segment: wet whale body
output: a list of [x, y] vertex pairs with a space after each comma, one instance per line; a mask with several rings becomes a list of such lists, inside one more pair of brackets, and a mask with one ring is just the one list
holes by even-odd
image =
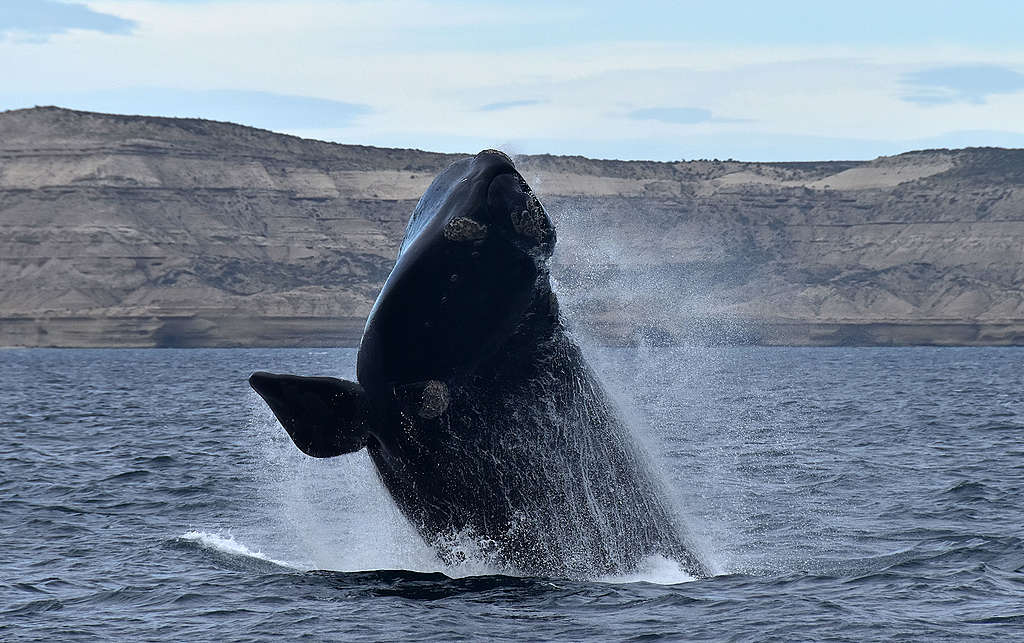
[[254, 372], [249, 383], [266, 401], [299, 449], [313, 457], [330, 457], [366, 449], [397, 506], [446, 563], [459, 563], [471, 541], [478, 555], [527, 575], [585, 578], [631, 571], [650, 555], [666, 556], [697, 577], [708, 574], [705, 565], [686, 545], [682, 525], [661, 494], [647, 463], [580, 350], [567, 333], [550, 282], [548, 263], [556, 241], [554, 226], [536, 197], [506, 154], [489, 149], [452, 165], [434, 180], [413, 212], [395, 265], [367, 320], [357, 359], [357, 381]]

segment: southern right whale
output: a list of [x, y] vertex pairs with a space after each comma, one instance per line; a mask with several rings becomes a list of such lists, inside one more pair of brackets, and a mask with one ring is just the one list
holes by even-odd
[[396, 262], [368, 318], [357, 358], [357, 383], [333, 378], [253, 373], [249, 382], [268, 404], [300, 450], [314, 457], [330, 457], [366, 448], [384, 484], [403, 513], [446, 563], [458, 562], [461, 542], [472, 541], [481, 554], [522, 574], [582, 578], [632, 571], [648, 556], [663, 554], [694, 576], [707, 576], [707, 567], [686, 543], [685, 529], [661, 493], [647, 461], [563, 322], [550, 282], [548, 263], [556, 241], [555, 229], [543, 207], [506, 154], [487, 150], [452, 165], [435, 179], [414, 209]]

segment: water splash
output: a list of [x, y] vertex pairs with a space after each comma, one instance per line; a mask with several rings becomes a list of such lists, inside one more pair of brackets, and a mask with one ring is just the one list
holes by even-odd
[[[494, 557], [492, 549], [470, 533], [453, 534], [439, 546], [445, 552], [443, 563], [396, 508], [365, 451], [320, 461], [299, 453], [271, 413], [253, 394], [250, 400], [252, 452], [262, 461], [256, 481], [261, 489], [265, 514], [276, 524], [265, 530], [260, 547], [288, 560], [301, 560], [303, 568], [348, 571], [395, 569], [442, 573], [450, 577], [522, 574]], [[587, 375], [576, 382], [563, 400], [524, 409], [518, 396], [508, 400], [509, 422], [537, 426], [540, 434], [521, 441], [502, 439], [494, 451], [498, 458], [530, 461], [526, 475], [539, 481], [554, 494], [524, 515], [523, 529], [540, 529], [556, 558], [562, 559], [571, 577], [593, 568], [595, 551], [613, 567], [630, 567], [659, 538], [647, 530], [668, 525], [656, 494], [635, 491], [635, 485], [649, 485], [643, 453], [638, 452], [628, 431], [602, 429], [600, 438], [591, 431], [578, 431], [616, 412], [614, 405], [592, 387], [600, 386]], [[644, 560], [638, 570], [620, 582], [681, 582], [693, 578], [680, 571], [679, 563], [666, 563]], [[531, 382], [531, 394], [543, 399], [564, 387], [546, 381]], [[516, 435], [515, 425], [497, 434]], [[539, 413], [539, 417], [517, 417], [522, 412]], [[538, 450], [536, 440], [553, 442]], [[553, 504], [565, 510], [561, 513], [550, 510]]]
[[[724, 527], [717, 521], [713, 508], [704, 506], [694, 487], [694, 471], [669, 471], [668, 460], [678, 461], [680, 446], [698, 459], [717, 467], [729, 462], [728, 454], [704, 453], [704, 424], [685, 422], [692, 414], [682, 412], [670, 417], [653, 417], [640, 410], [649, 407], [657, 390], [701, 406], [701, 399], [692, 399], [696, 386], [687, 391], [688, 378], [699, 378], [719, 365], [724, 352], [714, 347], [746, 334], [736, 319], [723, 324], [725, 303], [702, 271], [663, 270], [645, 263], [644, 255], [629, 245], [628, 237], [608, 224], [622, 219], [621, 213], [605, 213], [586, 206], [582, 200], [553, 199], [545, 202], [560, 234], [552, 262], [552, 282], [572, 334], [608, 392], [654, 476], [664, 498], [686, 526], [691, 544], [716, 575], [732, 568], [732, 560], [719, 549]], [[601, 346], [609, 341], [629, 344], [635, 357], [625, 369], [621, 351]], [[529, 178], [539, 186], [538, 193], [544, 192], [541, 177]], [[669, 459], [666, 447], [675, 447]]]
[[340, 571], [360, 571], [380, 569], [403, 569], [428, 572], [444, 571], [433, 550], [426, 545], [393, 503], [367, 453], [362, 451], [329, 459], [309, 458], [296, 448], [265, 404], [253, 392], [250, 396], [250, 431], [253, 441], [253, 452], [263, 463], [257, 480], [265, 513], [276, 521], [277, 539], [267, 547], [293, 552], [293, 556], [307, 561], [310, 568]]
[[[538, 475], [556, 482], [553, 492], [572, 499], [562, 504], [581, 516], [553, 516], [546, 527], [565, 555], [571, 558], [575, 549], [616, 540], [644, 519], [642, 506], [612, 517], [601, 504], [608, 499], [590, 489], [602, 481], [588, 479], [591, 474], [608, 469], [597, 464], [612, 449], [627, 456], [638, 471], [648, 470], [649, 454], [659, 442], [632, 406], [643, 402], [635, 392], [644, 388], [637, 378], [627, 387], [613, 374], [591, 338], [608, 334], [610, 319], [616, 317], [615, 310], [599, 310], [609, 298], [632, 310], [631, 316], [616, 315], [623, 319], [644, 318], [629, 338], [643, 353], [667, 337], [710, 335], [708, 329], [689, 327], [680, 332], [678, 298], [679, 284], [649, 279], [613, 237], [600, 231], [600, 215], [579, 208], [563, 207], [554, 210], [560, 237], [555, 260], [555, 287], [568, 319], [577, 320], [574, 335], [613, 397], [612, 410], [589, 408], [604, 395], [577, 395], [578, 408], [553, 414], [546, 420], [554, 435], [569, 436], [571, 449], [551, 448], [541, 460]], [[265, 462], [261, 483], [267, 503], [276, 505], [281, 530], [289, 534], [292, 548], [314, 568], [340, 570], [403, 569], [441, 572], [453, 576], [515, 572], [498, 566], [488, 555], [487, 548], [468, 534], [455, 534], [445, 546], [451, 566], [442, 563], [397, 510], [365, 452], [322, 461], [308, 458], [296, 451], [269, 411], [253, 397], [253, 428]], [[605, 412], [626, 416], [629, 430], [616, 445], [597, 444], [587, 432], [567, 430]], [[672, 560], [647, 559], [635, 574], [607, 578], [675, 582], [691, 579]], [[665, 496], [689, 526], [697, 522], [692, 511], [683, 515], [677, 508], [693, 506], [686, 494], [676, 488]], [[710, 305], [696, 282], [686, 285], [687, 309], [710, 310]], [[711, 530], [698, 527], [697, 549], [706, 554]], [[667, 479], [661, 467], [655, 466], [655, 484]], [[717, 572], [724, 567], [711, 556], [703, 556]], [[596, 527], [597, 533], [579, 529], [580, 524]], [[583, 498], [573, 487], [583, 483]], [[596, 523], [581, 518], [583, 513], [596, 518]], [[534, 179], [530, 182], [542, 188], [544, 182]]]

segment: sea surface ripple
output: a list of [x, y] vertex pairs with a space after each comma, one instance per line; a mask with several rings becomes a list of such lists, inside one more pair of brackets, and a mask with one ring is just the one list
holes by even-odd
[[718, 575], [693, 582], [665, 559], [627, 576], [580, 582], [509, 575], [479, 562], [445, 569], [415, 535], [383, 491], [365, 453], [318, 461], [300, 454], [245, 382], [253, 369], [352, 377], [354, 350], [0, 350], [0, 639], [255, 640], [308, 637], [319, 640], [909, 640], [1005, 640], [1024, 637], [1024, 350], [1015, 348], [699, 348], [594, 350], [592, 357], [666, 481], [666, 488]]

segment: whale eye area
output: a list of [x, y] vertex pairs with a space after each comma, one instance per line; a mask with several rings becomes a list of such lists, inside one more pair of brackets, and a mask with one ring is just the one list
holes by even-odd
[[407, 417], [411, 419], [416, 417], [427, 420], [432, 420], [438, 418], [447, 410], [450, 400], [448, 385], [438, 380], [429, 380], [393, 386], [393, 395], [399, 406], [401, 412]]

